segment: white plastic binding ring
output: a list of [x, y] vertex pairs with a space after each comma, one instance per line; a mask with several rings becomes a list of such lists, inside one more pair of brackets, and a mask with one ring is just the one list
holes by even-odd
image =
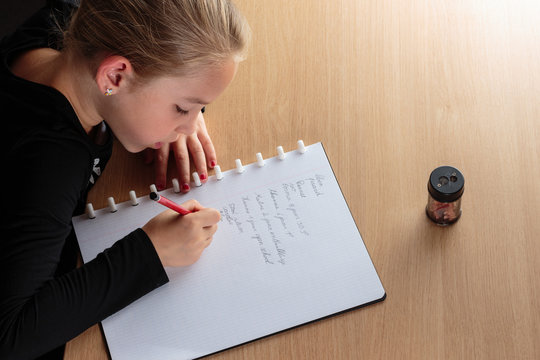
[[260, 152], [256, 154], [257, 162], [257, 163], [259, 167], [263, 167], [265, 164], [264, 160], [261, 153]]
[[240, 159], [237, 159], [235, 160], [237, 173], [242, 173], [244, 172], [244, 168], [242, 164]]
[[304, 144], [302, 140], [298, 140], [298, 151], [303, 154], [304, 153], [306, 152], [306, 149]]
[[180, 188], [178, 179], [176, 178], [174, 178], [172, 179], [173, 189], [175, 193], [179, 193], [180, 192]]
[[192, 175], [195, 185], [198, 187], [202, 185], [199, 175], [197, 172], [193, 172]]
[[117, 208], [113, 197], [109, 197], [107, 200], [110, 211], [111, 212], [113, 213], [117, 211]]
[[86, 213], [89, 219], [94, 219], [96, 216], [93, 207], [92, 203], [87, 203], [86, 206]]
[[223, 178], [223, 174], [219, 165], [215, 165], [214, 168], [215, 173], [216, 177], [217, 180], [221, 180]]
[[286, 156], [282, 146], [278, 146], [277, 149], [278, 154], [278, 158], [281, 160], [284, 160]]
[[136, 194], [134, 190], [130, 190], [132, 191], [129, 191], [129, 194], [131, 201], [132, 206], [137, 206], [139, 204], [137, 198]]

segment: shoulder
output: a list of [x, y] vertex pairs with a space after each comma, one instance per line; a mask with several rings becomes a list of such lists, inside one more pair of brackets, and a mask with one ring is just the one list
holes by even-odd
[[74, 182], [81, 183], [88, 170], [92, 154], [82, 141], [77, 140], [76, 134], [70, 134], [71, 130], [63, 129], [62, 133], [55, 133], [54, 130], [48, 131], [36, 131], [20, 140], [9, 152], [8, 162], [10, 166], [9, 169], [17, 170], [18, 174], [27, 177], [33, 178], [36, 183], [40, 184], [40, 188], [47, 188], [53, 185], [50, 181], [63, 183], [70, 182]]
[[10, 152], [3, 163], [5, 175], [2, 179], [2, 188], [8, 192], [6, 200], [2, 206], [3, 210], [9, 209], [14, 214], [25, 214], [35, 218], [40, 217], [44, 220], [48, 218], [54, 221], [67, 225], [85, 192], [91, 173], [91, 153], [79, 143], [60, 137], [56, 137], [51, 134], [36, 134], [32, 137], [26, 139]]
[[16, 54], [11, 60], [10, 69], [13, 74], [23, 79], [38, 83], [47, 85], [47, 81], [49, 77], [49, 73], [52, 68], [48, 65], [59, 56], [60, 52], [56, 50], [48, 48], [36, 48], [38, 49], [33, 49]]

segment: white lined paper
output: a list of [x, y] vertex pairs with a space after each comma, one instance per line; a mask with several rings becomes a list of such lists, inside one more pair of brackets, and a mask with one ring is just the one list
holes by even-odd
[[[328, 161], [322, 145], [318, 143], [307, 147], [307, 152], [291, 151], [283, 161], [278, 156], [266, 159], [264, 168], [255, 163], [243, 166], [244, 171], [241, 175], [234, 169], [227, 171], [220, 181], [213, 175], [203, 186], [194, 188], [187, 194], [175, 194], [171, 188], [161, 193], [179, 203], [195, 198], [203, 205], [219, 209], [222, 218], [212, 244], [207, 248], [198, 262], [188, 268], [166, 268], [170, 282], [102, 322], [112, 359], [183, 359], [203, 356], [383, 298], [385, 293]], [[119, 204], [116, 214], [103, 209], [96, 211], [96, 219], [90, 220], [84, 215], [73, 220], [85, 263], [102, 251], [164, 209], [144, 195], [139, 200], [139, 206], [133, 208], [128, 202]]]

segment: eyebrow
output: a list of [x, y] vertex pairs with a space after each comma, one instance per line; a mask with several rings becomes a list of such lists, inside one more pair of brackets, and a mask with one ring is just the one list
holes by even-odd
[[209, 102], [207, 102], [197, 98], [191, 98], [187, 97], [189, 98], [184, 98], [188, 101], [192, 103], [197, 103], [203, 105], [208, 105]]

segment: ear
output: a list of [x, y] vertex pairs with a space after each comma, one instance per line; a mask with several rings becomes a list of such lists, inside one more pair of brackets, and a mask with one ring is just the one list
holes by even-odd
[[111, 95], [116, 93], [125, 87], [128, 82], [127, 80], [133, 76], [134, 72], [130, 62], [124, 57], [115, 55], [104, 58], [98, 67], [96, 73], [96, 82], [101, 93]]

